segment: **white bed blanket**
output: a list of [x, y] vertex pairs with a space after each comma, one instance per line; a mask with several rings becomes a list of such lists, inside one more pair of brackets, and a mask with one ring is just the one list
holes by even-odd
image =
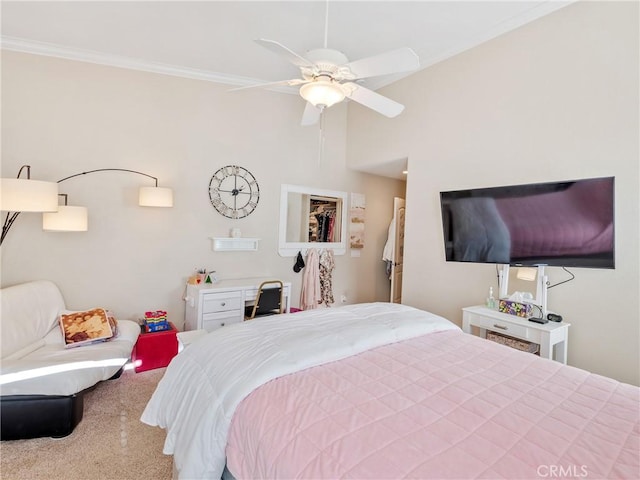
[[180, 479], [220, 479], [225, 465], [225, 451], [231, 420], [238, 404], [255, 389], [270, 380], [311, 367], [338, 360], [373, 348], [437, 331], [459, 329], [454, 324], [441, 317], [403, 305], [383, 303], [370, 303], [275, 316], [225, 327], [202, 337], [174, 358], [140, 418], [144, 423], [168, 429], [163, 453], [174, 455], [174, 463]]

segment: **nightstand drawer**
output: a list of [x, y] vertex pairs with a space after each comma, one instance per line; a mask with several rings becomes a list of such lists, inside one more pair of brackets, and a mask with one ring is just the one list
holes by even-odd
[[203, 296], [203, 313], [222, 312], [233, 310], [240, 310], [243, 302], [242, 301], [241, 292], [230, 292], [226, 293], [212, 293]]
[[474, 319], [473, 324], [478, 327], [497, 332], [524, 339], [529, 339], [531, 336], [531, 332], [528, 327], [510, 322], [494, 318], [476, 316]]
[[243, 322], [243, 317], [242, 312], [222, 312], [218, 313], [203, 314], [202, 327], [209, 332], [228, 325]]

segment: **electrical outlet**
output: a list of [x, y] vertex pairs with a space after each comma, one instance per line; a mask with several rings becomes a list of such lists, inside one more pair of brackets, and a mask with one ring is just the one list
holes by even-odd
[[346, 303], [347, 301], [347, 296], [343, 294], [342, 296], [341, 294], [341, 303]]

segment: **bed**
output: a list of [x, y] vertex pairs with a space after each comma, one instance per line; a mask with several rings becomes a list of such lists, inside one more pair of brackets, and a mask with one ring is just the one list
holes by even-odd
[[640, 478], [640, 389], [613, 380], [468, 335], [446, 319], [405, 305], [371, 303], [276, 316], [220, 329], [199, 339], [173, 359], [141, 417], [143, 422], [167, 429], [164, 453], [173, 455], [178, 478], [220, 478], [225, 469], [237, 478], [565, 478]]

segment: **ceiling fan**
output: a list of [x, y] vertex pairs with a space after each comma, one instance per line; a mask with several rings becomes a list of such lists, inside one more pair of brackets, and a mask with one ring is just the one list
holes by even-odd
[[325, 48], [311, 50], [303, 57], [276, 41], [263, 39], [255, 40], [258, 44], [275, 53], [300, 68], [301, 78], [280, 81], [242, 87], [233, 90], [260, 87], [271, 87], [281, 85], [300, 86], [299, 94], [307, 101], [302, 120], [303, 126], [316, 124], [323, 110], [348, 98], [392, 119], [403, 111], [403, 105], [379, 94], [355, 82], [365, 78], [415, 70], [419, 68], [419, 58], [411, 48], [402, 48], [385, 53], [351, 62], [347, 58], [342, 52], [326, 48], [326, 32], [325, 35]]

